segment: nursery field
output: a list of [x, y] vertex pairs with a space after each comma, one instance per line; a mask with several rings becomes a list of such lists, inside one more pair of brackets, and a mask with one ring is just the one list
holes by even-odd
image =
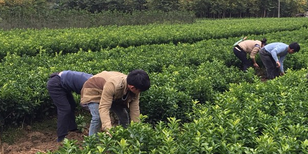
[[[0, 117], [2, 152], [7, 153], [47, 153], [51, 154], [74, 153], [154, 153], [170, 153], [174, 154], [183, 153], [308, 153], [308, 90], [307, 86], [308, 48], [308, 18], [248, 18], [242, 19], [197, 20], [194, 24], [154, 24], [138, 26], [108, 26], [95, 28], [41, 29], [43, 30], [28, 29], [0, 30], [0, 56], [1, 60], [0, 71]], [[134, 69], [142, 69], [149, 73], [151, 81], [151, 89], [141, 94], [140, 105], [142, 123], [131, 123], [127, 129], [118, 126], [111, 129], [112, 139], [104, 133], [99, 133], [98, 138], [86, 137], [89, 120], [79, 113], [90, 114], [80, 109], [76, 114], [79, 126], [84, 132], [78, 134], [72, 134], [61, 144], [55, 142], [56, 134], [55, 115], [56, 110], [47, 92], [46, 83], [50, 73], [65, 70], [74, 70], [95, 74], [105, 70], [116, 71], [127, 73]], [[256, 59], [261, 69], [250, 68], [246, 73], [240, 70], [241, 64], [238, 58], [233, 54], [233, 44], [244, 36], [256, 40], [267, 39], [267, 43], [276, 42], [283, 42], [287, 44], [298, 42], [302, 48], [299, 52], [288, 56], [284, 62], [286, 74], [275, 79], [264, 81], [264, 68], [258, 54]], [[19, 142], [8, 143], [9, 134], [7, 128], [12, 126], [27, 130]], [[45, 130], [34, 132], [30, 132], [36, 127], [31, 125], [45, 118], [51, 119], [51, 124], [44, 125]], [[74, 95], [78, 103], [80, 95]], [[32, 142], [26, 145], [23, 141]]]

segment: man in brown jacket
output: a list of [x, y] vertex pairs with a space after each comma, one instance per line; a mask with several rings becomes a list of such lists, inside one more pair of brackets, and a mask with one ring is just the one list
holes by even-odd
[[89, 79], [85, 82], [81, 91], [81, 104], [88, 107], [91, 113], [92, 117], [89, 130], [89, 136], [94, 135], [102, 129], [102, 130], [107, 132], [112, 126], [112, 122], [110, 116], [110, 110], [116, 114], [119, 119], [119, 124], [125, 127], [129, 124], [130, 120], [135, 122], [139, 122], [140, 109], [139, 108], [139, 102], [140, 92], [147, 91], [150, 87], [150, 80], [148, 75], [145, 71], [141, 70], [133, 70], [127, 75], [119, 72], [111, 71], [104, 71], [95, 75]]
[[234, 45], [233, 51], [236, 56], [241, 60], [243, 67], [243, 71], [246, 71], [249, 67], [253, 66], [252, 65], [251, 61], [247, 58], [247, 53], [250, 54], [250, 59], [252, 60], [254, 68], [259, 68], [255, 58], [256, 55], [262, 47], [266, 45], [266, 38], [264, 38], [264, 39], [260, 41], [258, 40], [247, 40], [243, 39], [242, 41], [239, 41], [235, 44]]

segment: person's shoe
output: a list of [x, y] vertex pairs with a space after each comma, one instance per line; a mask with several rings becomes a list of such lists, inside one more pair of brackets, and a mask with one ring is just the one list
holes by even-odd
[[64, 140], [65, 136], [61, 136], [57, 138], [57, 142], [62, 142]]
[[72, 129], [74, 130], [70, 130], [70, 132], [82, 133], [82, 131], [78, 129]]

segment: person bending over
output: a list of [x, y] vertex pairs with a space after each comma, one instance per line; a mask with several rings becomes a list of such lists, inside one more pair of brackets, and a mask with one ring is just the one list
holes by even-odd
[[267, 76], [268, 79], [273, 79], [278, 76], [280, 75], [284, 75], [284, 71], [283, 62], [288, 54], [292, 54], [298, 52], [300, 49], [300, 45], [296, 42], [294, 42], [288, 45], [284, 43], [280, 42], [273, 42], [275, 43], [271, 43], [263, 47], [260, 51], [260, 56], [261, 60], [265, 67], [266, 68]]
[[[266, 45], [267, 40], [268, 39], [264, 38], [261, 40], [244, 40], [246, 37], [241, 41], [234, 44], [233, 53], [241, 60], [243, 68], [241, 69], [244, 71], [246, 71], [249, 67], [254, 66], [255, 68], [259, 68], [259, 66], [256, 61], [255, 57], [256, 55], [262, 47]], [[252, 61], [252, 64], [251, 61], [247, 58], [247, 54], [249, 54]]]
[[75, 120], [75, 116], [74, 112], [76, 107], [76, 103], [72, 94], [72, 91], [80, 95], [83, 84], [90, 78], [94, 75], [86, 73], [68, 70], [51, 74], [47, 83], [47, 87], [49, 94], [53, 101], [57, 109], [57, 137], [58, 135], [57, 141], [59, 142], [63, 141], [63, 140], [70, 130], [71, 131], [76, 131], [77, 129], [77, 125]]
[[149, 89], [150, 87], [150, 80], [148, 75], [145, 71], [136, 69], [132, 71], [127, 75], [119, 72], [113, 71], [104, 71], [95, 75], [85, 82], [81, 92], [81, 104], [88, 107], [92, 116], [90, 124], [89, 132], [89, 136], [94, 135], [101, 130], [106, 131], [110, 135], [108, 131], [112, 126], [112, 122], [110, 116], [110, 111], [113, 111], [117, 116], [119, 120], [119, 124], [125, 127], [129, 124], [131, 120], [135, 122], [139, 122], [140, 109], [139, 108], [139, 101], [140, 93]]

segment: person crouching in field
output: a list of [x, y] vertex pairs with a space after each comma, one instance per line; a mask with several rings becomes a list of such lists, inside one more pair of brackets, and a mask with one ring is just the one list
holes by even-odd
[[[244, 71], [246, 71], [249, 67], [254, 66], [255, 68], [259, 68], [259, 66], [256, 61], [255, 58], [256, 55], [263, 46], [266, 45], [267, 38], [263, 38], [262, 40], [246, 40], [246, 37], [236, 43], [234, 45], [233, 51], [236, 56], [241, 60], [243, 68], [241, 69]], [[250, 55], [250, 59], [252, 60], [253, 64], [251, 62], [247, 57], [247, 53], [251, 54]]]
[[57, 137], [58, 135], [57, 141], [59, 142], [63, 141], [65, 137], [68, 133], [70, 131], [76, 131], [77, 129], [77, 125], [75, 119], [75, 114], [74, 112], [76, 107], [76, 103], [72, 94], [72, 92], [74, 92], [78, 94], [80, 94], [83, 85], [89, 78], [93, 76], [94, 75], [86, 73], [68, 70], [57, 73], [55, 73], [51, 74], [47, 83], [47, 87], [49, 94], [53, 101], [57, 109]]
[[275, 43], [271, 43], [263, 47], [260, 51], [260, 56], [261, 60], [264, 65], [266, 69], [267, 75], [267, 79], [273, 79], [278, 76], [280, 75], [284, 75], [284, 71], [283, 62], [285, 59], [288, 53], [291, 54], [292, 54], [299, 51], [300, 49], [300, 45], [296, 42], [294, 42], [289, 45], [286, 44], [281, 42], [273, 42]]
[[89, 132], [89, 136], [94, 135], [101, 130], [105, 131], [109, 135], [111, 136], [108, 131], [112, 126], [112, 121], [110, 117], [110, 111], [114, 112], [117, 116], [119, 120], [119, 124], [125, 127], [129, 124], [131, 120], [135, 122], [139, 122], [140, 111], [139, 106], [139, 101], [140, 93], [149, 89], [150, 87], [150, 80], [148, 75], [145, 71], [141, 70], [133, 70], [127, 75], [119, 72], [111, 71], [104, 71], [95, 75], [85, 82], [81, 92], [81, 105], [89, 108], [92, 118], [90, 124]]

